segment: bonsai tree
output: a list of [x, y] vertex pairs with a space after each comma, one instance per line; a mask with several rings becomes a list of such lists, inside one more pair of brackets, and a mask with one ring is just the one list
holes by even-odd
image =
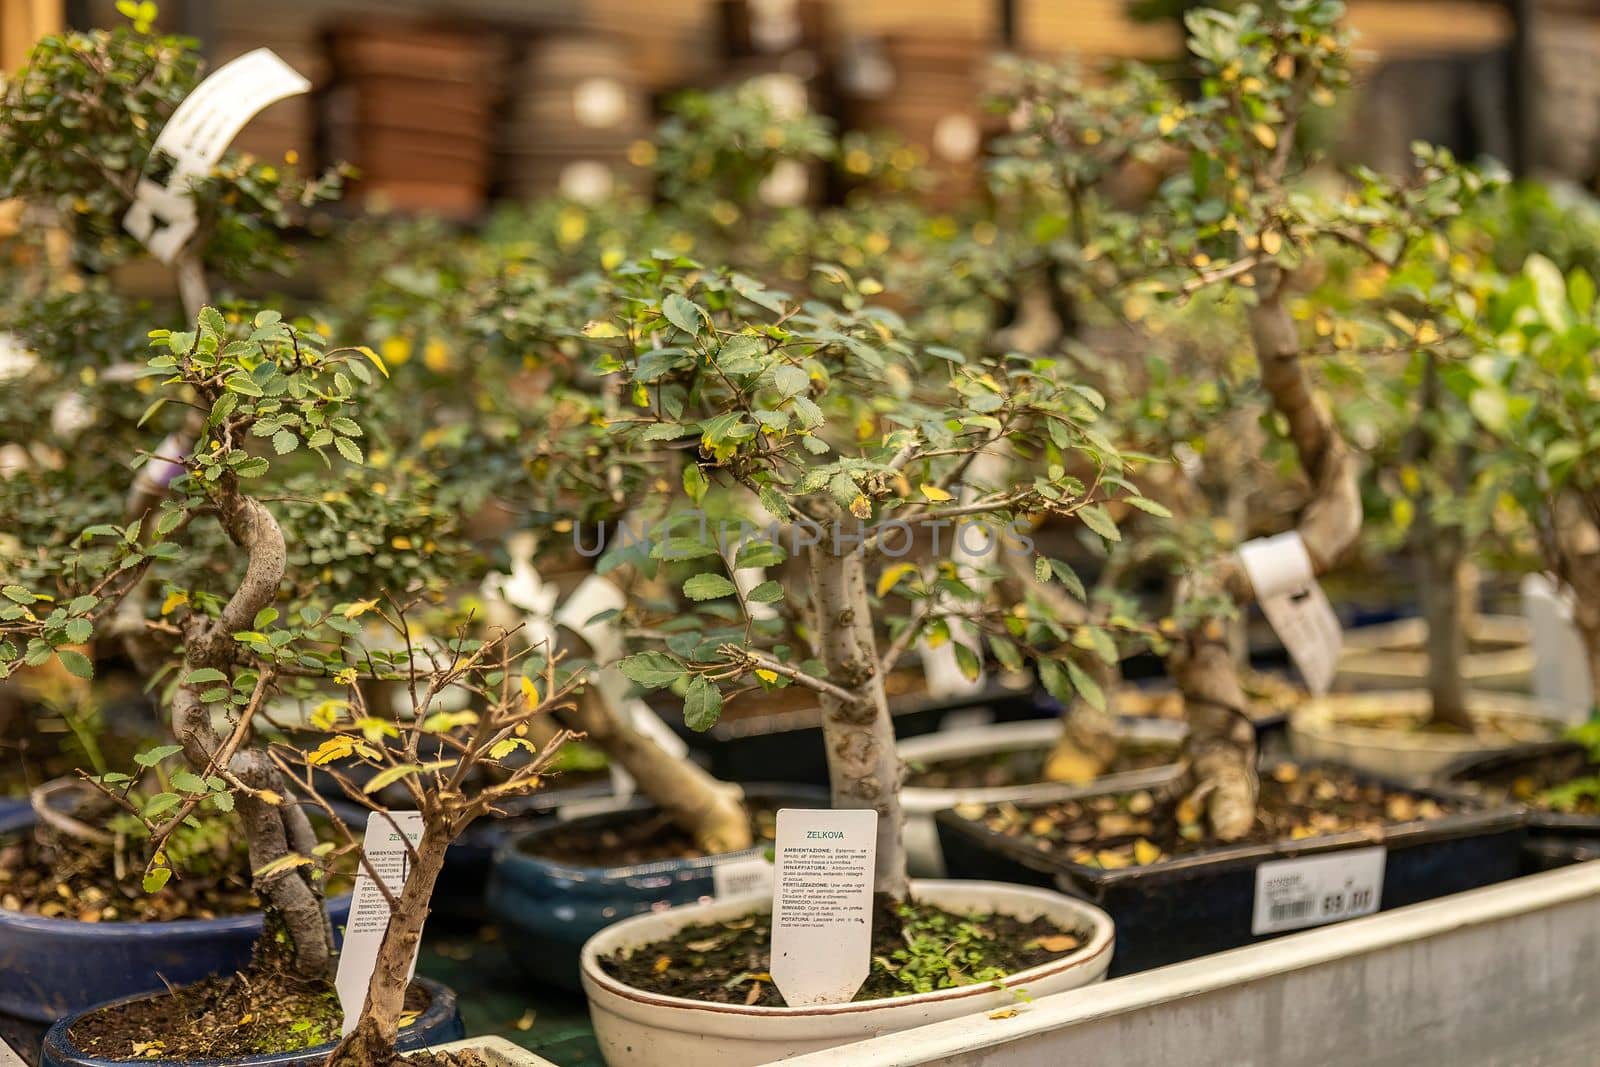
[[1600, 493], [1594, 456], [1600, 401], [1594, 394], [1593, 377], [1597, 330], [1595, 283], [1582, 266], [1564, 275], [1549, 259], [1534, 253], [1521, 269], [1486, 296], [1478, 355], [1460, 364], [1452, 382], [1465, 396], [1476, 421], [1498, 441], [1490, 476], [1507, 490], [1535, 532], [1541, 562], [1571, 594], [1572, 618], [1585, 650], [1593, 694], [1600, 694]]
[[[1306, 484], [1294, 526], [1318, 576], [1332, 569], [1356, 541], [1363, 523], [1358, 462], [1318, 390], [1314, 359], [1340, 352], [1314, 301], [1318, 276], [1329, 253], [1361, 256], [1386, 275], [1400, 271], [1418, 245], [1483, 184], [1444, 155], [1429, 155], [1413, 179], [1401, 183], [1358, 169], [1341, 190], [1322, 192], [1305, 180], [1316, 155], [1302, 134], [1310, 116], [1348, 84], [1348, 36], [1338, 0], [1309, 0], [1303, 3], [1192, 10], [1185, 16], [1198, 83], [1194, 98], [1180, 102], [1158, 91], [1105, 95], [1103, 118], [1083, 114], [1093, 96], [1060, 92], [1044, 74], [1027, 77], [1026, 144], [1013, 147], [1012, 177], [1055, 181], [1062, 218], [1054, 232], [1073, 235], [1053, 245], [1055, 278], [1075, 286], [1071, 307], [1112, 309], [1114, 321], [1141, 318], [1152, 303], [1186, 304], [1208, 294], [1217, 308], [1238, 307], [1272, 436], [1288, 444]], [[1254, 827], [1257, 791], [1254, 739], [1228, 623], [1256, 594], [1237, 552], [1204, 536], [1174, 546], [1183, 562], [1168, 626], [1174, 637], [1168, 661], [1189, 721], [1184, 809], [1200, 817], [1219, 840], [1238, 839]], [[1153, 199], [1136, 212], [1117, 210], [1114, 197], [1085, 183], [1126, 157], [1155, 161], [1167, 175]], [[1442, 339], [1442, 329], [1423, 330], [1417, 318], [1387, 329], [1383, 344], [1423, 349]], [[1160, 151], [1125, 147], [1140, 138], [1165, 144], [1175, 157], [1169, 165]], [[1434, 282], [1418, 298], [1434, 308], [1440, 285]]]
[[[617, 549], [602, 565], [629, 566], [643, 579], [670, 573], [687, 608], [654, 628], [656, 647], [635, 651], [621, 662], [621, 672], [644, 689], [672, 688], [682, 695], [687, 723], [698, 730], [715, 724], [726, 702], [792, 686], [808, 687], [821, 703], [834, 806], [878, 810], [877, 890], [896, 900], [908, 895], [898, 793], [900, 775], [883, 678], [920, 637], [946, 640], [955, 621], [971, 623], [1000, 661], [1018, 665], [1025, 652], [1040, 656], [1074, 684], [1094, 690], [1073, 630], [1030, 604], [999, 605], [956, 577], [941, 548], [925, 566], [906, 558], [912, 544], [963, 535], [969, 522], [990, 525], [995, 552], [1031, 552], [1018, 519], [1040, 511], [1077, 518], [1105, 537], [1117, 536], [1104, 502], [1113, 497], [1139, 499], [1114, 448], [1092, 435], [1098, 396], [1060, 378], [1053, 360], [1022, 357], [982, 357], [923, 342], [892, 313], [866, 304], [841, 271], [834, 278], [849, 294], [839, 307], [815, 301], [796, 306], [752, 279], [663, 255], [615, 271], [614, 313], [583, 328], [599, 371], [618, 381], [625, 402], [603, 430], [624, 483], [652, 495], [656, 520], [650, 541]], [[750, 493], [776, 522], [763, 531], [700, 528], [716, 492]], [[790, 552], [803, 557], [811, 596], [802, 601], [773, 579], [746, 590], [733, 577], [742, 568], [783, 563]], [[981, 458], [1005, 448], [1038, 461], [1039, 473], [1013, 480], [979, 481], [971, 473]], [[906, 614], [888, 617], [883, 603], [893, 592], [912, 605]], [[1055, 573], [1056, 563], [1030, 555], [1030, 565], [1041, 577]], [[970, 675], [979, 671], [978, 654], [969, 648], [957, 655]], [[955, 495], [965, 484], [974, 491], [964, 504]]]

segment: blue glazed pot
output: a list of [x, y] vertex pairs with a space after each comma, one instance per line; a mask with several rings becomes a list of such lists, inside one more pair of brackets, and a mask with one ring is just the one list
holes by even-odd
[[[126, 1067], [130, 1061], [146, 1067], [314, 1067], [326, 1060], [335, 1045], [325, 1044], [295, 1051], [234, 1058], [185, 1061], [160, 1059], [116, 1060], [94, 1057], [80, 1050], [70, 1039], [70, 1029], [87, 1011], [57, 1021], [46, 1034], [41, 1049], [40, 1067]], [[462, 1038], [465, 1034], [455, 993], [441, 984], [418, 976], [414, 982], [430, 993], [430, 1004], [411, 1026], [401, 1030], [396, 1044], [399, 1051], [405, 1052]], [[139, 998], [130, 997], [95, 1006], [94, 1010]]]
[[[599, 832], [637, 819], [655, 806], [646, 800], [637, 800], [618, 810], [538, 827], [504, 844], [495, 855], [488, 888], [488, 909], [511, 955], [533, 981], [580, 991], [579, 954], [588, 937], [610, 924], [640, 913], [714, 897], [716, 867], [764, 856], [767, 845], [729, 854], [615, 867], [587, 867], [534, 856], [540, 842], [556, 832]], [[827, 792], [808, 786], [745, 786], [746, 801], [777, 807], [827, 807]]]
[[[0, 1012], [36, 1022], [51, 1022], [99, 1003], [162, 990], [168, 984], [187, 984], [211, 975], [233, 972], [248, 964], [252, 946], [263, 930], [261, 912], [214, 919], [190, 919], [161, 922], [84, 923], [73, 919], [39, 917], [0, 910]], [[31, 809], [0, 815], [0, 834], [25, 831], [35, 823]], [[351, 899], [346, 895], [328, 901], [327, 909], [337, 932], [346, 920]]]

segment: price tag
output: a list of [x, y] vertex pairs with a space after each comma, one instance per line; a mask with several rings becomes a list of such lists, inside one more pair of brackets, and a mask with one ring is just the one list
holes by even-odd
[[1309, 690], [1319, 695], [1327, 692], [1334, 677], [1343, 634], [1330, 602], [1316, 580], [1309, 555], [1298, 532], [1291, 532], [1247, 542], [1239, 547], [1238, 554], [1256, 592], [1262, 611], [1290, 654]]
[[[363, 864], [358, 870], [336, 976], [336, 987], [343, 1013], [343, 1033], [350, 1034], [359, 1020], [390, 914], [388, 901]], [[405, 841], [414, 847], [423, 835], [423, 816], [415, 811], [370, 812], [362, 846], [369, 865], [379, 874], [390, 893], [398, 897], [410, 872], [410, 852]], [[416, 968], [413, 957], [411, 971]]]
[[728, 897], [759, 892], [771, 892], [774, 880], [774, 865], [762, 855], [755, 856], [714, 865], [712, 869], [715, 899], [723, 899]]
[[878, 812], [869, 809], [851, 810], [780, 809], [777, 816], [770, 973], [789, 1007], [847, 1002], [854, 996], [869, 972]]
[[257, 113], [279, 100], [309, 91], [311, 84], [269, 49], [259, 48], [223, 65], [204, 80], [183, 100], [159, 134], [136, 188], [134, 201], [124, 219], [124, 228], [145, 244], [156, 258], [169, 265], [195, 231], [197, 220], [189, 189], [192, 180], [204, 177], [219, 160], [235, 136]]
[[1254, 906], [1251, 930], [1256, 935], [1287, 931], [1327, 924], [1376, 912], [1380, 907], [1387, 850], [1380, 846], [1293, 859], [1265, 862], [1257, 867]]

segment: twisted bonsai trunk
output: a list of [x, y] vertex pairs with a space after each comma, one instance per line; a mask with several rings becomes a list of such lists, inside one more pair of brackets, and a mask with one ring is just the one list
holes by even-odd
[[[180, 680], [173, 703], [173, 728], [188, 763], [201, 776], [220, 774], [238, 789], [237, 806], [247, 839], [253, 872], [291, 854], [311, 855], [317, 841], [303, 809], [287, 800], [281, 776], [263, 752], [241, 747], [220, 767], [214, 761], [225, 745], [213, 724], [211, 708], [200, 695], [210, 684], [187, 684]], [[273, 602], [285, 570], [285, 541], [279, 522], [262, 503], [240, 492], [231, 474], [224, 476], [217, 502], [219, 521], [231, 540], [248, 554], [248, 562], [242, 582], [215, 620], [193, 615], [187, 628], [183, 677], [206, 667], [230, 674], [234, 665], [232, 633], [250, 629], [256, 613]], [[254, 886], [266, 906], [280, 917], [293, 946], [296, 966], [307, 975], [331, 977], [333, 956], [332, 935], [320, 891], [299, 868], [257, 876]]]
[[[1323, 575], [1356, 542], [1363, 519], [1355, 459], [1337, 431], [1329, 412], [1313, 391], [1309, 373], [1300, 360], [1299, 338], [1284, 290], [1284, 274], [1270, 264], [1256, 269], [1257, 304], [1249, 310], [1249, 324], [1263, 386], [1286, 423], [1299, 461], [1311, 484], [1311, 497], [1297, 525], [1315, 574]], [[1205, 618], [1190, 627], [1175, 645], [1168, 666], [1183, 696], [1188, 724], [1186, 789], [1194, 802], [1202, 805], [1213, 834], [1225, 842], [1246, 836], [1254, 824], [1259, 787], [1255, 769], [1255, 735], [1222, 618]], [[1232, 552], [1179, 583], [1179, 605], [1207, 594], [1224, 593], [1242, 607], [1256, 598], [1238, 555]]]
[[808, 559], [819, 634], [820, 653], [831, 685], [854, 695], [848, 702], [836, 693], [821, 692], [822, 722], [834, 808], [877, 810], [876, 891], [882, 899], [905, 900], [909, 891], [899, 791], [902, 769], [895, 748], [895, 738], [876, 648], [862, 552], [833, 551], [825, 542], [810, 546]]

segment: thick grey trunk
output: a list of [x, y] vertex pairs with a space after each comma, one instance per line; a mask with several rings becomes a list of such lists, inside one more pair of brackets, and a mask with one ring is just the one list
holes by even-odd
[[809, 560], [821, 655], [831, 683], [855, 695], [851, 702], [823, 693], [823, 728], [834, 807], [846, 809], [874, 808], [879, 814], [876, 865], [876, 891], [899, 901], [909, 892], [899, 791], [901, 768], [895, 749], [895, 738], [876, 647], [862, 553], [835, 553], [824, 543], [809, 548]]
[[753, 844], [749, 818], [738, 786], [718, 781], [693, 762], [673, 756], [645, 734], [629, 725], [610, 704], [598, 684], [590, 684], [579, 694], [575, 707], [558, 713], [563, 720], [597, 746], [632, 776], [639, 789], [663, 808], [678, 826], [694, 837], [699, 848], [712, 854], [744, 850]]
[[1122, 677], [1118, 666], [1106, 664], [1097, 657], [1085, 667], [1105, 695], [1105, 708], [1097, 708], [1078, 695], [1063, 710], [1062, 732], [1045, 763], [1044, 774], [1046, 780], [1074, 784], [1084, 784], [1108, 772], [1114, 763], [1120, 746], [1120, 736], [1113, 708]]

